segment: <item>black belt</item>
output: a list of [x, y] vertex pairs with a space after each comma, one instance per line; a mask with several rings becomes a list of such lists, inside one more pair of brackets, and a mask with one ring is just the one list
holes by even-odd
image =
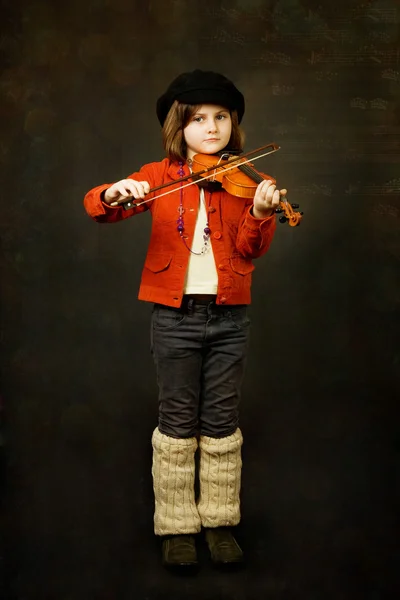
[[217, 294], [191, 294], [183, 296], [182, 301], [181, 308], [185, 308], [189, 306], [193, 308], [196, 304], [199, 305], [206, 305], [212, 302], [216, 302]]

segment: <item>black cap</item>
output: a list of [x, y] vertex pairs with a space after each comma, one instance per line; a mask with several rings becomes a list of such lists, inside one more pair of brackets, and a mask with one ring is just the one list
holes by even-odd
[[195, 105], [209, 103], [223, 106], [231, 110], [236, 110], [238, 114], [238, 121], [241, 122], [245, 108], [244, 98], [242, 94], [229, 79], [220, 74], [209, 71], [196, 70], [192, 72], [183, 73], [173, 80], [164, 94], [158, 99], [156, 109], [158, 118], [162, 127], [172, 105], [175, 100], [187, 104]]

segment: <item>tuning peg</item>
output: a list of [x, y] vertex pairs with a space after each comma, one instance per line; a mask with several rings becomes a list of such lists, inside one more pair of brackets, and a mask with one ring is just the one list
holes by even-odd
[[291, 207], [294, 209], [295, 209], [299, 208], [299, 204], [291, 203]]
[[283, 223], [287, 222], [287, 218], [285, 216], [281, 216], [280, 218], [279, 216], [279, 222], [282, 223]]
[[276, 208], [275, 211], [275, 213], [282, 213], [283, 211], [283, 209], [281, 208]]

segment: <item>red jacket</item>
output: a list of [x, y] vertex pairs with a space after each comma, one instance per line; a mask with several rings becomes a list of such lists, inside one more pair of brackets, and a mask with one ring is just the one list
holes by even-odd
[[[104, 184], [89, 191], [84, 198], [84, 204], [87, 212], [95, 221], [113, 223], [150, 209], [152, 216], [152, 231], [142, 275], [138, 298], [142, 300], [177, 307], [181, 304], [185, 279], [189, 258], [189, 251], [185, 246], [177, 230], [178, 207], [180, 200], [179, 183], [166, 189], [176, 189], [177, 191], [136, 208], [126, 210], [121, 206], [113, 208], [101, 200], [101, 194], [112, 184]], [[243, 199], [229, 194], [224, 190], [212, 192], [209, 226], [211, 230], [211, 241], [218, 274], [218, 286], [217, 303], [229, 305], [236, 304], [250, 304], [251, 300], [250, 292], [252, 272], [255, 268], [251, 260], [264, 254], [269, 248], [276, 226], [275, 215], [262, 219], [257, 219], [251, 215], [252, 199]], [[179, 166], [167, 159], [148, 164], [128, 177], [136, 180], [149, 182], [151, 188], [179, 178], [178, 172]], [[199, 202], [199, 191], [196, 184], [183, 189], [184, 219], [186, 242], [190, 248], [192, 243]], [[188, 166], [184, 165], [185, 175], [189, 173]]]

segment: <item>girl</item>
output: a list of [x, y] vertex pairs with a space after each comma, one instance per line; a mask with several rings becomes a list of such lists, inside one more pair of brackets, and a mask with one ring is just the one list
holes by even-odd
[[[155, 500], [154, 526], [155, 534], [162, 537], [162, 561], [167, 568], [197, 565], [195, 535], [203, 528], [212, 559], [218, 565], [243, 562], [243, 553], [231, 530], [240, 522], [241, 449], [243, 440], [238, 419], [240, 390], [248, 345], [249, 321], [247, 313], [254, 259], [264, 254], [269, 248], [275, 229], [274, 212], [286, 190], [279, 190], [267, 179], [258, 185], [253, 200], [242, 199], [229, 194], [215, 184], [185, 187], [180, 183], [172, 184], [172, 193], [127, 210], [121, 204], [133, 199], [152, 199], [158, 192], [149, 193], [150, 189], [190, 174], [193, 156], [199, 153], [213, 155], [227, 148], [242, 150], [244, 135], [239, 125], [245, 110], [244, 97], [231, 81], [218, 73], [197, 70], [179, 75], [158, 100], [156, 111], [161, 125], [166, 159], [143, 166], [139, 171], [113, 184], [105, 184], [88, 191], [84, 201], [87, 212], [95, 221], [112, 223], [149, 210], [152, 216], [152, 231], [139, 291], [139, 299], [154, 303], [151, 328], [151, 349], [155, 363], [159, 392], [159, 423], [152, 436], [153, 459], [152, 471]], [[194, 497], [195, 453], [199, 447], [199, 497]]]

